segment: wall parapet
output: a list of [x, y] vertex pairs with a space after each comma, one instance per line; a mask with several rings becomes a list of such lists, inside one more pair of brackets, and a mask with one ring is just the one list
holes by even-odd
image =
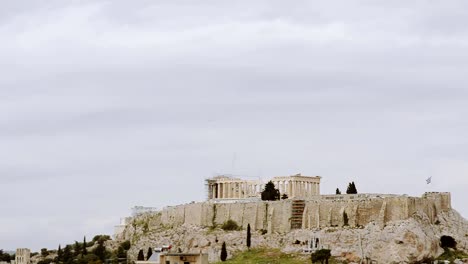
[[[439, 213], [451, 210], [450, 193], [426, 193], [420, 197], [413, 197], [405, 195], [385, 194], [366, 194], [322, 195], [303, 200], [304, 208], [302, 215], [302, 229], [311, 229], [342, 226], [364, 226], [372, 222], [376, 223], [382, 228], [390, 221], [405, 220], [418, 213], [426, 214], [432, 223], [436, 221]], [[287, 199], [278, 201], [238, 200], [217, 202], [216, 200], [182, 205], [165, 207], [159, 212], [160, 216], [160, 224], [167, 227], [174, 227], [184, 225], [192, 225], [204, 227], [218, 227], [228, 220], [233, 220], [245, 229], [249, 223], [253, 230], [266, 230], [273, 232], [285, 233], [290, 231], [293, 212], [293, 203], [298, 199]]]

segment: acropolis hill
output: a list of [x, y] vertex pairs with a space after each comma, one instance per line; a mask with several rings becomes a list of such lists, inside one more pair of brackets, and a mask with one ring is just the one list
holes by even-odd
[[[160, 243], [172, 243], [187, 251], [196, 249], [209, 253], [210, 260], [217, 260], [220, 246], [219, 241], [236, 241], [231, 250], [242, 249], [244, 231], [238, 234], [242, 239], [235, 237], [223, 238], [230, 233], [215, 229], [208, 234], [202, 233], [221, 225], [230, 219], [245, 229], [249, 223], [252, 229], [262, 231], [256, 245], [276, 246], [287, 251], [300, 251], [312, 237], [320, 238], [322, 245], [332, 249], [332, 254], [357, 259], [372, 256], [376, 259], [382, 258], [379, 250], [386, 252], [384, 258], [393, 258], [396, 262], [409, 259], [403, 252], [411, 252], [411, 258], [418, 259], [440, 253], [441, 249], [438, 245], [438, 240], [443, 233], [453, 236], [463, 250], [468, 250], [468, 223], [452, 209], [450, 193], [442, 192], [425, 193], [420, 197], [412, 197], [405, 195], [381, 194], [360, 194], [320, 195], [320, 176], [311, 177], [298, 174], [293, 176], [275, 177], [271, 179], [280, 192], [287, 195], [288, 199], [276, 201], [261, 201], [260, 195], [264, 182], [248, 180], [226, 176], [218, 176], [206, 180], [208, 201], [167, 207], [160, 211], [143, 214], [128, 220], [128, 224], [116, 235], [121, 239], [132, 239], [137, 249]], [[395, 237], [389, 245], [377, 246], [390, 237]], [[401, 251], [385, 251], [384, 249], [401, 248]], [[369, 244], [371, 238], [376, 241]], [[181, 233], [189, 236], [183, 238]]]

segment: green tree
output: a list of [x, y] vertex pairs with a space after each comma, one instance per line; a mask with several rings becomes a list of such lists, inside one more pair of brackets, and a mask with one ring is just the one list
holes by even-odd
[[143, 250], [140, 250], [138, 254], [137, 260], [140, 261], [144, 261], [144, 254]]
[[336, 195], [340, 195], [341, 193], [341, 192], [338, 187], [336, 190]]
[[49, 254], [48, 250], [46, 249], [48, 248], [42, 248], [41, 251], [41, 256], [44, 258], [48, 256]]
[[226, 244], [227, 243], [223, 242], [221, 250], [220, 257], [221, 261], [224, 261], [222, 262], [226, 261], [227, 257], [227, 253]]
[[56, 262], [61, 262], [63, 257], [63, 252], [61, 248], [61, 245], [59, 245], [57, 252]]
[[53, 262], [53, 259], [45, 259], [38, 261], [37, 264], [49, 264]]
[[97, 245], [93, 251], [93, 255], [94, 254], [103, 262], [105, 262], [107, 252], [105, 246], [104, 247], [105, 238], [104, 238], [97, 240]]
[[116, 255], [118, 259], [126, 259], [127, 255], [127, 251], [124, 249], [122, 245], [119, 245], [118, 249], [117, 250], [115, 255]]
[[93, 242], [96, 242], [100, 240], [105, 240], [103, 241], [111, 240], [110, 236], [108, 235], [97, 235], [93, 238]]
[[0, 261], [4, 261], [10, 263], [11, 259], [12, 261], [12, 256], [9, 254], [5, 252], [1, 249], [0, 250]]
[[153, 253], [152, 250], [151, 246], [150, 248], [149, 246], [147, 254], [147, 258], [145, 259], [149, 260]]
[[251, 229], [250, 224], [248, 224], [247, 229], [247, 233], [246, 244], [249, 250], [250, 250], [251, 244]]
[[79, 255], [80, 255], [81, 249], [81, 247], [77, 241], [75, 241], [74, 250], [74, 255], [75, 257]]
[[311, 254], [311, 259], [312, 263], [320, 262], [322, 264], [328, 264], [328, 261], [331, 256], [331, 250], [327, 249], [320, 249]]
[[85, 237], [84, 235], [83, 243], [82, 252], [82, 256], [86, 255], [88, 254], [87, 249], [86, 235]]
[[261, 199], [265, 201], [270, 201], [279, 200], [280, 198], [280, 193], [278, 189], [276, 189], [274, 183], [271, 181], [269, 181], [265, 186], [265, 187], [261, 194]]
[[121, 246], [122, 246], [124, 250], [128, 251], [130, 249], [131, 245], [131, 244], [129, 240], [127, 240], [123, 242], [122, 241]]
[[358, 192], [357, 190], [354, 182], [351, 182], [350, 184], [349, 182], [346, 193], [349, 194], [357, 194]]
[[283, 200], [288, 199], [288, 196], [285, 192], [283, 195], [282, 193], [281, 199]]
[[73, 259], [72, 249], [70, 245], [66, 245], [63, 251], [63, 254], [62, 259], [63, 263], [68, 264], [66, 263], [71, 263]]
[[82, 258], [78, 260], [78, 264], [98, 264], [103, 263], [97, 256], [91, 253], [89, 253]]

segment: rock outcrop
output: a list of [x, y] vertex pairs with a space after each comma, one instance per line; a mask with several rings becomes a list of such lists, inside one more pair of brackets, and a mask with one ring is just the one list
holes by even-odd
[[[362, 227], [330, 227], [292, 230], [285, 233], [272, 232], [264, 234], [267, 230], [252, 231], [252, 247], [269, 247], [278, 248], [286, 252], [301, 252], [312, 237], [318, 237], [323, 246], [332, 250], [332, 255], [351, 262], [357, 262], [363, 259], [375, 260], [379, 263], [411, 263], [427, 258], [433, 258], [441, 254], [444, 250], [439, 246], [440, 236], [445, 235], [452, 236], [458, 243], [458, 249], [468, 252], [468, 222], [454, 210], [448, 210], [437, 215], [436, 219], [422, 212], [416, 212], [409, 219], [387, 222], [384, 226], [376, 220]], [[120, 239], [129, 239], [133, 243], [128, 257], [135, 259], [140, 249], [146, 250], [150, 247], [158, 247], [171, 244], [175, 250], [179, 249], [184, 252], [201, 252], [208, 253], [210, 261], [218, 261], [222, 243], [226, 242], [229, 255], [239, 251], [246, 250], [246, 230], [226, 232], [218, 228], [203, 227], [196, 225], [186, 225], [169, 226], [161, 223], [161, 213], [154, 213], [140, 216], [134, 219], [126, 228]]]

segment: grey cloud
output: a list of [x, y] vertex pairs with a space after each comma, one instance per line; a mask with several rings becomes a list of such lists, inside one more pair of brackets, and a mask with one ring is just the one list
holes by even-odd
[[[0, 12], [0, 33], [6, 41], [0, 42], [0, 178], [2, 186], [0, 211], [9, 213], [0, 219], [0, 248], [31, 247], [36, 250], [72, 242], [82, 237], [112, 231], [112, 225], [135, 204], [161, 206], [204, 199], [203, 179], [216, 173], [231, 173], [248, 177], [266, 177], [300, 172], [323, 176], [323, 192], [330, 193], [353, 179], [361, 192], [386, 192], [418, 195], [429, 190], [452, 191], [454, 207], [467, 216], [464, 187], [468, 185], [466, 145], [468, 91], [466, 87], [467, 45], [465, 2], [349, 1], [213, 1], [192, 1], [101, 1], [49, 2], [9, 1]], [[434, 185], [426, 186], [424, 180], [433, 175]], [[169, 186], [179, 188], [184, 193], [174, 194]], [[237, 158], [234, 167], [232, 161], [234, 152]]]

